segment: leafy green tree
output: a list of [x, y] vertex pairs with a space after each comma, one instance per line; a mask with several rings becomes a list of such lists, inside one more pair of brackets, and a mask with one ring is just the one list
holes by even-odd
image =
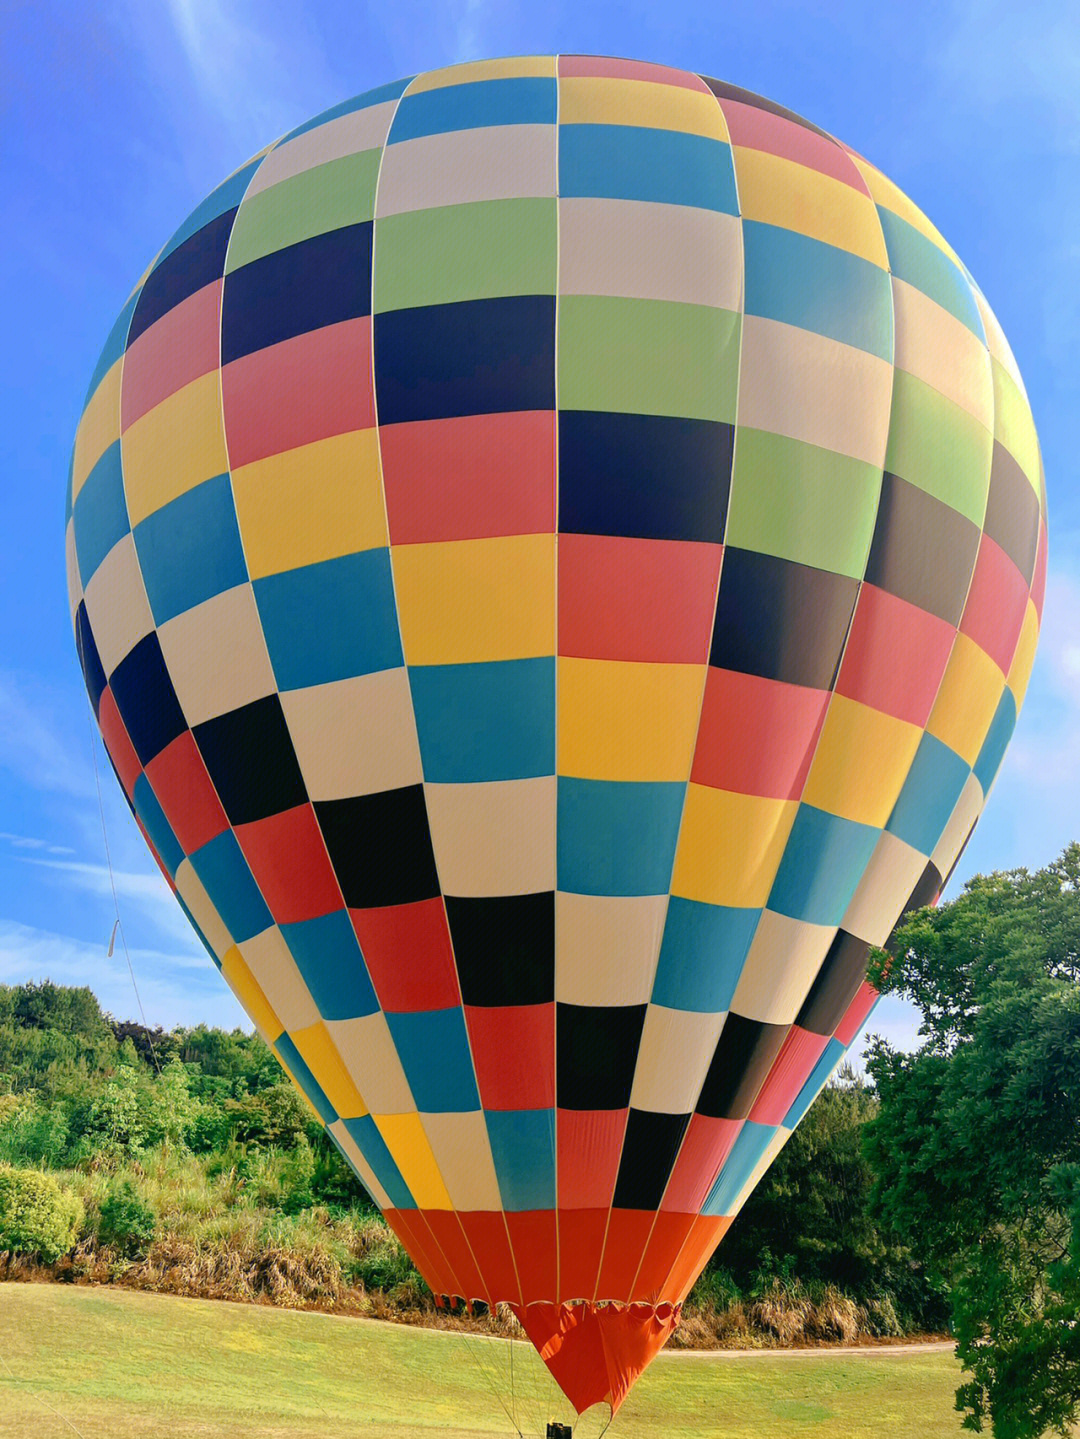
[[84, 1217], [83, 1205], [77, 1196], [64, 1188], [52, 1176], [33, 1170], [25, 1170], [2, 1166], [0, 1170], [0, 1251], [40, 1256], [47, 1263], [53, 1262], [73, 1246]]
[[881, 988], [912, 999], [922, 1012], [921, 1048], [908, 1055], [878, 1040], [868, 1062], [880, 1099], [879, 1113], [866, 1127], [867, 1153], [875, 1178], [870, 1200], [875, 1213], [922, 1259], [948, 1294], [960, 1357], [969, 1377], [956, 1396], [966, 1427], [980, 1431], [988, 1421], [997, 1439], [1027, 1439], [1052, 1431], [1066, 1436], [1080, 1414], [1080, 845], [1072, 844], [1056, 862], [1033, 874], [1023, 869], [976, 877], [953, 902], [914, 914], [896, 935], [891, 957], [876, 955], [871, 977]]

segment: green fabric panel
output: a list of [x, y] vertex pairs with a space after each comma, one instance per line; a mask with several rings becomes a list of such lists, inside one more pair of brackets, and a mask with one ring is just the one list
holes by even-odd
[[995, 436], [1014, 457], [1038, 495], [1040, 491], [1040, 462], [1038, 441], [1029, 405], [1013, 378], [997, 359], [991, 356], [994, 393], [994, 418]]
[[556, 201], [553, 197], [485, 201], [433, 208], [378, 218], [375, 241], [375, 312], [495, 297], [555, 294], [558, 238]]
[[350, 225], [372, 220], [381, 149], [372, 149], [326, 162], [285, 180], [242, 201], [229, 242], [226, 272], [231, 272], [248, 262], [308, 238]]
[[891, 419], [885, 468], [932, 495], [982, 527], [984, 518], [992, 455], [993, 436], [978, 420], [925, 382], [898, 368], [894, 373]]
[[740, 317], [736, 312], [677, 302], [612, 297], [567, 295], [558, 297], [558, 408], [672, 416], [734, 423], [735, 416], [739, 354]]
[[870, 464], [804, 442], [757, 429], [739, 427], [736, 438], [734, 472], [725, 542], [861, 580], [874, 530], [881, 485], [881, 471]]

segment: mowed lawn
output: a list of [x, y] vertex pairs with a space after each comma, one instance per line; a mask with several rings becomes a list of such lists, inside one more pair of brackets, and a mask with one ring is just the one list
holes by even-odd
[[[328, 1316], [116, 1290], [0, 1283], [0, 1437], [27, 1439], [142, 1439], [235, 1436], [239, 1439], [390, 1439], [473, 1439], [515, 1432], [498, 1399], [511, 1400], [510, 1352], [513, 1348], [515, 1413], [523, 1433], [537, 1434], [548, 1417], [571, 1418], [539, 1360], [528, 1345]], [[962, 1434], [952, 1401], [960, 1370], [949, 1353], [890, 1354], [711, 1357], [661, 1354], [638, 1384], [612, 1426], [611, 1439], [752, 1439], [807, 1435], [825, 1439], [934, 1439]], [[597, 1436], [607, 1415], [594, 1411], [581, 1422], [577, 1436]]]

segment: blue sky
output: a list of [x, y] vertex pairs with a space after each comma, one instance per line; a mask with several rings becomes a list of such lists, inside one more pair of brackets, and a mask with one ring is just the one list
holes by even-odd
[[[113, 910], [96, 789], [87, 706], [73, 650], [63, 575], [63, 498], [71, 442], [96, 355], [126, 295], [164, 239], [216, 182], [271, 139], [336, 101], [402, 75], [481, 56], [561, 51], [626, 55], [702, 71], [770, 96], [833, 132], [882, 168], [930, 215], [963, 258], [1001, 319], [1025, 378], [1044, 450], [1051, 515], [1050, 571], [1044, 630], [1029, 697], [991, 802], [953, 884], [978, 870], [1045, 863], [1080, 832], [1080, 501], [1075, 459], [1080, 445], [1080, 6], [1072, 0], [958, 0], [942, 3], [667, 0], [660, 4], [598, 0], [401, 0], [306, 3], [296, 0], [7, 1], [0, 16], [0, 165], [7, 218], [0, 255], [2, 487], [6, 545], [0, 572], [0, 983], [39, 978], [90, 984], [116, 1015], [136, 1014], [122, 949], [105, 957]], [[98, 750], [105, 817], [123, 923], [150, 1023], [243, 1022], [243, 1015], [193, 937], [154, 866]], [[870, 1025], [903, 1041], [914, 1032], [909, 1013], [892, 1002], [879, 1008]]]

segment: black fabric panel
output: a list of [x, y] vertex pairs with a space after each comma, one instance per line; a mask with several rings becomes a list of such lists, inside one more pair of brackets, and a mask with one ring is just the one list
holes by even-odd
[[628, 1106], [647, 1005], [621, 1007], [585, 1006], [558, 1003], [556, 1007], [556, 1066], [558, 1107], [573, 1110], [617, 1110]]
[[252, 261], [229, 274], [224, 285], [222, 317], [222, 364], [304, 333], [370, 313], [373, 222], [369, 221], [337, 229], [305, 240]]
[[1029, 585], [1034, 572], [1040, 524], [1039, 500], [1020, 466], [1010, 453], [999, 441], [995, 439], [984, 531], [1015, 563]]
[[554, 409], [554, 360], [555, 296], [518, 296], [460, 302], [381, 313], [374, 317], [375, 385], [380, 425], [476, 414]]
[[722, 543], [730, 490], [734, 426], [728, 423], [661, 416], [565, 410], [559, 414], [559, 527], [561, 532]]
[[797, 1026], [814, 1034], [832, 1036], [866, 977], [870, 944], [841, 929], [836, 934], [822, 965], [795, 1021]]
[[411, 786], [352, 798], [318, 802], [313, 805], [348, 908], [377, 908], [429, 899], [440, 893], [422, 784]]
[[783, 118], [811, 131], [826, 139], [836, 141], [828, 133], [796, 113], [751, 91], [705, 76], [699, 76], [718, 99], [727, 99], [759, 109]]
[[886, 471], [884, 475], [876, 523], [865, 580], [955, 625], [959, 625], [979, 545], [980, 531], [970, 520], [917, 487]]
[[167, 671], [156, 633], [152, 632], [141, 640], [116, 668], [110, 679], [110, 687], [138, 758], [144, 766], [188, 727]]
[[678, 1115], [645, 1111], [630, 1108], [612, 1207], [653, 1211], [658, 1208], [690, 1118], [689, 1114]]
[[819, 689], [832, 689], [859, 588], [857, 580], [757, 552], [728, 547], [725, 551], [709, 665]]
[[220, 215], [192, 235], [174, 250], [151, 272], [141, 290], [128, 332], [126, 344], [130, 346], [150, 325], [198, 290], [222, 277], [230, 233], [237, 211], [233, 208]]
[[928, 862], [919, 880], [905, 904], [903, 909], [883, 947], [888, 950], [892, 947], [897, 929], [903, 924], [907, 916], [915, 911], [933, 903], [943, 887], [943, 878], [932, 862]]
[[697, 1106], [698, 1112], [709, 1117], [739, 1119], [746, 1118], [789, 1031], [789, 1025], [769, 1024], [729, 1013], [720, 1036]]
[[463, 1000], [468, 1006], [501, 1007], [549, 1003], [554, 1000], [554, 892], [498, 897], [446, 897], [445, 902]]
[[85, 683], [95, 714], [99, 714], [101, 696], [107, 684], [107, 680], [88, 619], [84, 600], [79, 602], [75, 618], [75, 636], [78, 655]]
[[308, 797], [279, 700], [275, 693], [197, 725], [192, 731], [231, 825], [237, 825], [257, 821], [304, 803]]

